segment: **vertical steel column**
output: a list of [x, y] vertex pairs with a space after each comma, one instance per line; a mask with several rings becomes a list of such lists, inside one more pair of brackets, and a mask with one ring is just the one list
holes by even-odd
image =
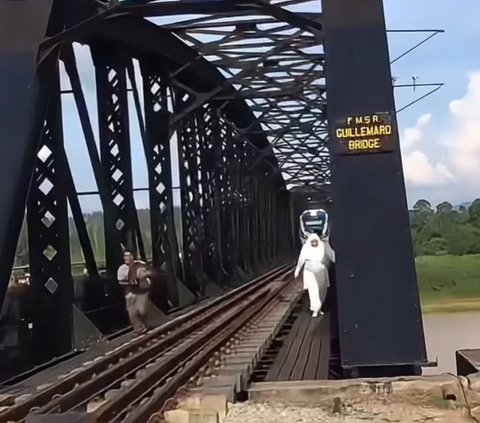
[[210, 105], [206, 105], [203, 116], [199, 124], [200, 130], [198, 134], [199, 138], [200, 160], [201, 166], [199, 170], [201, 177], [200, 206], [202, 210], [203, 222], [203, 245], [202, 249], [204, 270], [208, 277], [219, 285], [223, 285], [221, 270], [218, 259], [217, 248], [216, 224], [215, 220], [216, 216], [214, 203], [215, 189], [215, 180], [214, 176], [215, 166], [215, 147], [213, 135], [214, 117], [215, 109]]
[[266, 205], [267, 200], [266, 198], [267, 194], [266, 185], [266, 181], [268, 174], [266, 170], [266, 166], [264, 162], [262, 162], [258, 170], [257, 179], [258, 201], [257, 216], [258, 228], [257, 226], [258, 234], [258, 240], [260, 248], [260, 257], [262, 266], [265, 266], [268, 261], [269, 254], [268, 252], [269, 246], [267, 245], [266, 228], [266, 218], [267, 220], [266, 212], [267, 214]]
[[272, 244], [272, 259], [276, 259], [278, 256], [279, 250], [278, 239], [279, 241], [278, 225], [279, 221], [278, 220], [280, 212], [279, 208], [280, 204], [280, 200], [279, 196], [280, 194], [277, 189], [277, 180], [275, 176], [275, 169], [272, 172], [272, 178], [270, 192], [270, 213], [271, 217], [270, 232], [270, 237]]
[[208, 128], [209, 106], [205, 104], [202, 108], [198, 109], [195, 115], [195, 138], [196, 148], [194, 152], [195, 161], [190, 168], [195, 169], [193, 176], [194, 186], [195, 190], [193, 191], [199, 218], [198, 223], [199, 240], [198, 244], [200, 251], [201, 266], [202, 276], [204, 279], [204, 284], [208, 284], [211, 281], [208, 274], [208, 265], [210, 260], [209, 253], [211, 241], [210, 240], [210, 232], [207, 224], [208, 220], [209, 184], [209, 174], [208, 170], [209, 164], [206, 139]]
[[256, 210], [258, 206], [256, 184], [257, 167], [256, 165], [258, 152], [251, 145], [247, 145], [248, 164], [248, 219], [250, 249], [252, 260], [252, 265], [256, 273], [258, 271], [259, 261], [259, 249], [256, 216]]
[[237, 178], [236, 174], [234, 134], [232, 128], [224, 121], [224, 131], [223, 138], [224, 144], [223, 159], [225, 171], [223, 176], [225, 180], [224, 191], [224, 203], [226, 234], [226, 247], [229, 251], [230, 267], [230, 271], [234, 280], [240, 280], [239, 265], [239, 253], [236, 222], [235, 198], [236, 182]]
[[268, 182], [267, 189], [267, 215], [268, 217], [266, 229], [267, 244], [269, 245], [269, 261], [273, 259], [275, 255], [275, 240], [273, 228], [275, 224], [274, 202], [274, 198], [277, 194], [273, 184], [274, 182], [273, 171], [274, 170], [270, 169]]
[[243, 270], [248, 274], [252, 273], [253, 267], [251, 252], [251, 243], [249, 225], [248, 198], [248, 190], [249, 176], [248, 172], [250, 167], [247, 147], [249, 144], [243, 137], [239, 143], [238, 155], [239, 171], [239, 208], [239, 223], [241, 239], [240, 250], [241, 248], [242, 264]]
[[213, 157], [213, 170], [212, 175], [213, 179], [213, 202], [215, 226], [215, 251], [222, 283], [226, 283], [230, 282], [229, 271], [228, 251], [225, 247], [226, 243], [226, 234], [224, 228], [224, 205], [223, 194], [225, 182], [224, 174], [225, 170], [223, 159], [223, 151], [222, 126], [220, 117], [213, 108], [211, 111], [212, 121]]
[[145, 149], [149, 178], [150, 213], [151, 225], [153, 261], [155, 268], [161, 270], [167, 282], [164, 301], [168, 299], [171, 305], [176, 306], [180, 305], [180, 300], [177, 286], [180, 267], [178, 251], [178, 243], [175, 229], [170, 152], [170, 113], [168, 109], [167, 87], [168, 79], [166, 72], [161, 74], [145, 63], [142, 63], [143, 87], [146, 130]]
[[32, 308], [32, 315], [34, 346], [45, 346], [41, 350], [51, 356], [60, 355], [71, 350], [72, 328], [72, 305], [74, 297], [73, 280], [71, 273], [68, 214], [67, 209], [67, 195], [65, 182], [67, 176], [63, 142], [62, 117], [58, 67], [55, 73], [56, 83], [51, 92], [47, 117], [43, 129], [27, 205], [27, 218], [29, 253], [31, 280], [29, 295]]
[[[205, 295], [205, 289], [209, 279], [204, 272], [202, 247], [203, 243], [202, 211], [200, 204], [199, 189], [200, 183], [199, 176], [201, 167], [198, 142], [198, 122], [203, 116], [202, 108], [195, 113], [189, 114], [183, 118], [177, 131], [178, 146], [182, 200], [183, 252], [184, 252], [183, 263], [185, 280], [188, 285], [196, 288], [196, 292], [201, 295]], [[176, 111], [182, 111], [191, 100], [192, 96], [178, 90], [176, 94]]]
[[270, 224], [268, 229], [269, 231], [269, 239], [271, 243], [271, 259], [275, 259], [277, 252], [277, 245], [276, 243], [277, 239], [275, 230], [277, 213], [276, 202], [278, 193], [276, 188], [274, 170], [272, 168], [271, 173], [271, 180], [269, 186], [269, 196], [268, 200], [269, 208], [269, 220]]
[[278, 190], [275, 199], [275, 203], [276, 217], [274, 229], [275, 233], [276, 241], [276, 257], [283, 256], [286, 252], [285, 245], [288, 244], [290, 231], [281, 230], [282, 226], [284, 229], [290, 221], [289, 217], [286, 212], [285, 201], [286, 191]]
[[228, 125], [229, 133], [229, 137], [228, 141], [231, 147], [229, 152], [229, 156], [227, 157], [230, 177], [230, 213], [232, 232], [232, 243], [234, 247], [235, 255], [235, 265], [239, 276], [242, 280], [246, 278], [244, 256], [244, 231], [241, 225], [241, 202], [240, 198], [241, 192], [241, 161], [242, 143], [240, 138], [234, 129]]
[[2, 21], [0, 28], [0, 72], [1, 78], [0, 87], [0, 131], [4, 148], [0, 157], [0, 174], [2, 182], [0, 189], [1, 206], [0, 211], [0, 304], [3, 302], [10, 278], [19, 236], [23, 220], [27, 196], [35, 161], [35, 157], [46, 112], [46, 98], [48, 91], [48, 84], [51, 77], [49, 73], [53, 68], [49, 62], [46, 69], [37, 70], [37, 58], [39, 46], [45, 36], [53, 1], [26, 0], [21, 2], [0, 1], [0, 14]]
[[286, 255], [293, 253], [294, 249], [296, 234], [294, 231], [295, 226], [293, 225], [295, 217], [293, 214], [292, 201], [292, 193], [286, 190], [285, 189], [283, 197], [283, 203], [284, 215], [285, 217], [282, 224], [284, 225], [291, 222], [292, 227], [292, 231], [288, 231], [288, 237], [285, 238], [285, 243], [283, 248]]
[[[332, 189], [334, 206], [333, 221], [337, 263], [336, 267], [340, 342], [342, 366], [355, 370], [354, 374], [362, 376], [390, 376], [416, 373], [427, 362], [406, 197], [398, 135], [383, 6], [382, 0], [323, 0], [323, 15], [326, 34], [326, 68], [328, 112], [333, 171]], [[379, 139], [380, 149], [364, 153], [345, 150], [336, 134], [339, 126], [361, 123], [368, 126], [368, 121], [361, 117], [370, 116], [370, 122], [389, 113], [391, 135]]]
[[[97, 86], [97, 99], [100, 141], [100, 153], [104, 176], [107, 180], [108, 195], [113, 202], [112, 206], [104, 210], [106, 250], [106, 263], [108, 271], [114, 275], [121, 260], [122, 247], [115, 242], [110, 242], [107, 226], [114, 225], [120, 236], [120, 242], [124, 247], [139, 251], [140, 255], [145, 258], [145, 254], [141, 240], [137, 215], [134, 202], [129, 134], [128, 108], [126, 78], [126, 68], [123, 60], [110, 51], [98, 47], [91, 50], [95, 66]], [[99, 186], [99, 190], [105, 189]]]
[[224, 267], [230, 278], [234, 278], [235, 274], [235, 270], [233, 262], [233, 253], [230, 240], [231, 232], [229, 218], [228, 195], [229, 192], [228, 169], [226, 152], [228, 147], [226, 139], [226, 129], [224, 121], [222, 119], [219, 134], [219, 142], [217, 160], [218, 180], [219, 186], [220, 222], [222, 236], [221, 241], [222, 241], [221, 248], [223, 253]]
[[256, 164], [253, 169], [252, 182], [252, 188], [253, 194], [252, 199], [253, 203], [252, 212], [252, 217], [254, 240], [254, 246], [257, 263], [259, 270], [264, 266], [264, 245], [262, 244], [261, 219], [262, 210], [261, 197], [261, 182], [262, 176], [264, 176], [262, 168], [262, 162]]
[[184, 233], [184, 268], [186, 278], [192, 281], [195, 281], [201, 294], [205, 296], [205, 282], [202, 277], [203, 271], [202, 242], [202, 215], [199, 202], [198, 187], [199, 183], [198, 178], [198, 168], [199, 164], [196, 156], [198, 152], [198, 136], [196, 124], [196, 114], [190, 114], [184, 121], [185, 126], [182, 128], [179, 146], [182, 152], [183, 172], [182, 171], [183, 200], [182, 209], [184, 212], [183, 217]]

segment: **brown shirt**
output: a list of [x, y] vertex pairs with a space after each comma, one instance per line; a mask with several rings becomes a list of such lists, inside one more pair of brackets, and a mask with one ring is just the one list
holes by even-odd
[[147, 293], [150, 287], [150, 282], [147, 277], [146, 280], [139, 281], [136, 274], [139, 267], [144, 265], [144, 262], [135, 261], [131, 266], [124, 264], [120, 266], [117, 272], [117, 278], [119, 283], [122, 287], [126, 296], [130, 293], [135, 294]]

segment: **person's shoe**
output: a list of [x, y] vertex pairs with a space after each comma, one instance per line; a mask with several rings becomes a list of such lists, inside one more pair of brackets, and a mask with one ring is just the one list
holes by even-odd
[[323, 316], [325, 314], [323, 313], [325, 312], [321, 311], [318, 313]]
[[315, 310], [312, 314], [313, 319], [314, 318], [318, 316], [318, 312], [316, 311]]
[[146, 332], [147, 330], [147, 329], [144, 325], [140, 326], [134, 329], [133, 332], [136, 335], [140, 335]]

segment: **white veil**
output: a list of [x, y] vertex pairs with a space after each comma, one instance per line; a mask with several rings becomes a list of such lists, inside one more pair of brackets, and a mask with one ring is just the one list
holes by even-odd
[[[299, 277], [298, 276], [301, 270], [307, 260], [314, 261], [324, 261], [326, 250], [325, 244], [317, 234], [310, 234], [302, 247], [297, 264], [295, 271], [295, 277]], [[318, 242], [318, 247], [313, 247], [310, 243], [315, 240]]]

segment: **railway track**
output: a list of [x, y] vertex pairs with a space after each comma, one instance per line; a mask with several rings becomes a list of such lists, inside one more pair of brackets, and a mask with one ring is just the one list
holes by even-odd
[[48, 422], [52, 414], [63, 414], [67, 423], [69, 415], [89, 414], [89, 421], [100, 422], [125, 422], [134, 423], [145, 422], [162, 408], [166, 401], [174, 397], [178, 390], [192, 380], [233, 337], [245, 328], [264, 311], [273, 308], [281, 295], [293, 282], [291, 275], [291, 263], [279, 267], [256, 279], [135, 339], [76, 369], [30, 394], [18, 397], [0, 413], [0, 422], [24, 422], [28, 415], [36, 415], [36, 420]]

